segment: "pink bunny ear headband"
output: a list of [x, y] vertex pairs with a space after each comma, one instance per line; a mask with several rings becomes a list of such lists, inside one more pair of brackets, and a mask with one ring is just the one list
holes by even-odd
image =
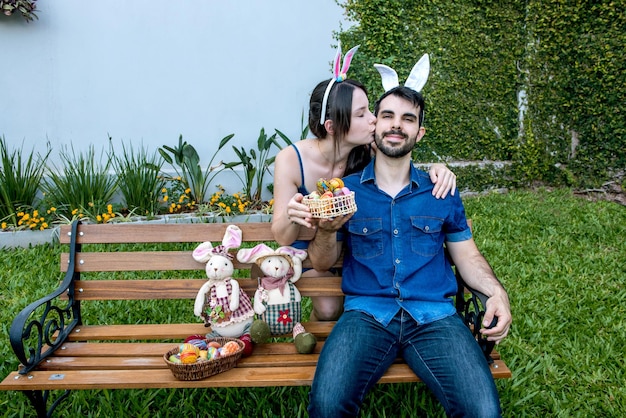
[[[426, 83], [429, 75], [430, 65], [428, 54], [424, 54], [414, 66], [404, 85], [405, 86], [419, 93]], [[380, 74], [382, 79], [383, 88], [387, 91], [398, 86], [399, 86], [398, 76], [395, 70], [385, 65], [379, 64], [373, 64]]]
[[343, 66], [341, 66], [342, 53], [341, 52], [341, 45], [339, 42], [333, 64], [333, 73], [334, 77], [329, 82], [324, 94], [322, 104], [322, 110], [320, 118], [320, 124], [323, 125], [325, 121], [325, 117], [328, 97], [335, 82], [343, 82], [347, 77], [347, 72], [350, 66], [351, 61], [359, 46], [357, 46], [349, 50], [345, 55], [343, 61]]

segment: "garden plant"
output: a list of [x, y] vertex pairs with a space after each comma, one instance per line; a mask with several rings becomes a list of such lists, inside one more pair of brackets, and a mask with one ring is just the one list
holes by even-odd
[[[247, 213], [254, 210], [271, 213], [272, 201], [264, 202], [261, 197], [266, 174], [270, 174], [276, 150], [281, 148], [278, 138], [291, 145], [291, 140], [278, 130], [270, 136], [261, 128], [256, 150], [232, 146], [239, 160], [212, 165], [219, 153], [235, 134], [224, 137], [204, 168], [196, 149], [179, 135], [178, 145], [173, 147], [166, 145], [152, 152], [143, 146], [122, 143], [121, 151], [116, 154], [110, 137], [108, 150], [104, 150], [98, 155], [93, 144], [84, 152], [76, 152], [73, 147], [65, 147], [59, 152], [62, 163], [46, 165], [51, 149], [43, 156], [28, 153], [21, 147], [10, 148], [4, 138], [0, 138], [0, 230], [43, 229], [78, 219], [90, 222], [128, 221], [137, 216], [150, 217], [184, 212], [211, 213], [223, 216]], [[216, 176], [225, 170], [232, 170], [240, 179], [243, 190], [227, 192], [223, 186], [215, 183]], [[242, 167], [243, 177], [237, 173], [237, 167]], [[171, 167], [169, 171], [164, 167], [166, 163]], [[208, 193], [212, 186], [216, 191]]]

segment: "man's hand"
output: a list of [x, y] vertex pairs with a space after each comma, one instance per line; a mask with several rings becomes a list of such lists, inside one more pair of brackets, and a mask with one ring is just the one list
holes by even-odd
[[[486, 304], [486, 312], [483, 321], [483, 327], [480, 331], [483, 336], [487, 337], [487, 341], [493, 341], [497, 344], [507, 336], [512, 322], [509, 299], [503, 288], [502, 291], [488, 298]], [[498, 319], [496, 326], [490, 329], [486, 329], [492, 322], [494, 317]]]

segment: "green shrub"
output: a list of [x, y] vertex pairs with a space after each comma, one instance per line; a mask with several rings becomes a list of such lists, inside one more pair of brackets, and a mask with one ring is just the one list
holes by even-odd
[[117, 179], [109, 173], [113, 163], [113, 158], [111, 154], [102, 153], [99, 160], [96, 156], [94, 146], [90, 145], [87, 151], [76, 153], [73, 146], [69, 149], [65, 146], [60, 153], [62, 167], [60, 168], [53, 164], [48, 171], [48, 176], [42, 185], [47, 205], [56, 209], [57, 215], [62, 218], [71, 219], [76, 216], [88, 216], [94, 219], [99, 214], [111, 212], [110, 203], [117, 189]]
[[23, 211], [30, 211], [37, 208], [38, 190], [45, 172], [45, 164], [50, 153], [49, 146], [46, 154], [42, 156], [35, 156], [32, 150], [28, 156], [24, 155], [22, 148], [9, 150], [5, 137], [0, 137], [0, 220], [16, 226], [19, 221], [16, 213]]
[[166, 180], [160, 176], [164, 160], [157, 155], [156, 151], [150, 155], [146, 148], [141, 147], [137, 150], [133, 149], [132, 145], [127, 149], [125, 144], [122, 144], [123, 156], [115, 156], [114, 161], [117, 177], [118, 175], [118, 187], [123, 196], [126, 207], [130, 212], [139, 215], [154, 215], [159, 213], [161, 208], [160, 198], [162, 190], [166, 183]]
[[[433, 161], [433, 152], [444, 160], [505, 160], [514, 161], [521, 185], [538, 181], [564, 183], [579, 186], [600, 184], [626, 167], [626, 120], [621, 109], [626, 97], [626, 16], [621, 2], [582, 3], [576, 0], [526, 1], [507, 1], [412, 2], [404, 0], [345, 0], [346, 17], [356, 23], [335, 35], [346, 48], [361, 44], [349, 76], [365, 83], [373, 100], [382, 93], [380, 78], [372, 64], [381, 62], [397, 70], [400, 80], [405, 80], [414, 64], [422, 54], [429, 53], [432, 69], [425, 88], [427, 137], [414, 154], [419, 161]], [[524, 131], [532, 125], [532, 132]]]

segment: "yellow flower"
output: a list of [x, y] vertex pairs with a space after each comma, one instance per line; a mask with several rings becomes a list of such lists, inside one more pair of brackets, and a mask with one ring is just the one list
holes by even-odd
[[88, 205], [89, 207], [93, 207], [94, 205], [94, 203], [93, 202], [89, 202]]
[[190, 188], [186, 188], [188, 189], [185, 189], [184, 193], [187, 194], [191, 193], [191, 189]]
[[33, 217], [34, 218], [40, 217], [39, 216], [38, 210], [34, 210], [32, 215]]
[[8, 228], [7, 227], [7, 223], [6, 222], [2, 222], [1, 224], [1, 228], [4, 229]]
[[72, 210], [71, 214], [74, 215], [76, 215], [78, 211], [78, 209], [73, 209], [75, 210]]
[[166, 194], [163, 198], [163, 201], [166, 202], [168, 201], [168, 197]]
[[230, 207], [226, 207], [225, 212], [229, 214], [231, 213], [231, 209]]
[[107, 210], [109, 214], [110, 214], [114, 213], [112, 211], [112, 204], [108, 204], [110, 205], [107, 205]]
[[96, 217], [97, 222], [101, 222], [102, 220], [102, 216], [98, 215]]
[[166, 188], [162, 188], [161, 192], [163, 193], [167, 193], [167, 189]]

